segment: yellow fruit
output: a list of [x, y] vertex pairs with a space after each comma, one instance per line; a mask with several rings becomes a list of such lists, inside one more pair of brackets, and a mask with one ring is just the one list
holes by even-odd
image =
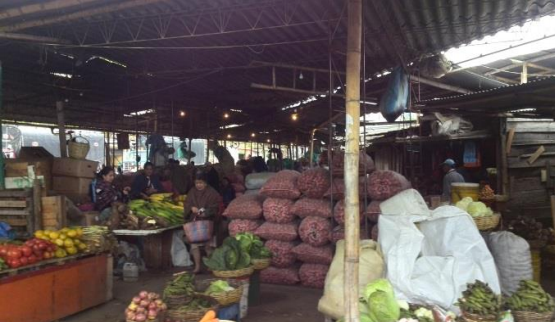
[[64, 246], [64, 242], [63, 240], [58, 238], [59, 239], [54, 240], [54, 242], [56, 245], [60, 247]]
[[62, 233], [67, 233], [69, 230], [69, 228], [65, 227], [59, 231]]
[[38, 238], [40, 238], [36, 236], [39, 235], [44, 235], [44, 232], [41, 230], [37, 230], [36, 232], [35, 230], [34, 236]]
[[86, 244], [82, 243], [80, 243], [79, 245], [78, 243], [78, 248], [80, 251], [84, 251], [88, 249], [86, 248], [88, 248]]
[[67, 248], [66, 249], [66, 250], [69, 255], [73, 255], [77, 253], [78, 252], [77, 248], [73, 247], [69, 247]]
[[59, 235], [59, 239], [65, 240], [66, 238], [67, 240], [67, 235], [63, 233]]
[[35, 232], [34, 236], [39, 239], [44, 239], [45, 236], [44, 235], [42, 232]]
[[49, 235], [50, 239], [54, 240], [59, 238], [60, 234], [56, 232], [51, 232]]
[[77, 237], [82, 237], [83, 233], [83, 232], [82, 228], [78, 228], [76, 229], [77, 235]]
[[75, 238], [77, 235], [77, 234], [76, 230], [70, 230], [67, 232], [67, 236], [71, 238]]
[[67, 255], [66, 251], [60, 248], [58, 248], [55, 253], [55, 256], [58, 258], [62, 258], [67, 256]]
[[68, 238], [64, 240], [64, 245], [66, 248], [73, 247], [74, 245], [74, 243], [72, 239]]
[[50, 230], [44, 230], [43, 233], [45, 236], [49, 236], [52, 231]]

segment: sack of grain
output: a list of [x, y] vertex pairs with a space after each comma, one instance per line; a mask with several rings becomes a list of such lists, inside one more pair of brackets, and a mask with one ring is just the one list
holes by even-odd
[[377, 223], [379, 217], [381, 213], [380, 207], [381, 201], [374, 201], [370, 202], [366, 209], [365, 214], [365, 216], [371, 221], [369, 222]]
[[266, 182], [261, 189], [260, 193], [267, 197], [288, 199], [295, 200], [299, 198], [301, 194], [300, 190], [298, 188], [297, 181], [300, 174], [299, 172], [291, 170], [283, 170], [277, 173]]
[[332, 261], [333, 257], [333, 249], [331, 245], [328, 245], [319, 247], [315, 247], [306, 243], [302, 243], [291, 250], [296, 256], [297, 260], [301, 261], [305, 263], [318, 264], [330, 265]]
[[291, 241], [295, 241], [298, 237], [298, 223], [292, 223], [280, 224], [269, 222], [264, 223], [253, 233], [263, 239], [268, 240]]
[[[345, 188], [344, 179], [339, 179], [335, 178], [330, 187], [324, 195], [324, 198], [328, 199], [331, 197], [336, 201], [344, 199]], [[362, 199], [365, 193], [365, 187], [366, 177], [359, 177], [359, 195]]]
[[292, 266], [295, 262], [296, 258], [292, 251], [292, 249], [297, 245], [293, 242], [287, 242], [275, 240], [268, 240], [264, 245], [271, 251], [272, 255], [271, 265], [275, 267], [282, 268], [286, 268]]
[[[344, 163], [345, 155], [343, 151], [339, 151], [337, 152], [333, 152], [332, 157], [332, 174], [337, 177], [343, 177], [344, 173]], [[359, 174], [368, 173], [372, 173], [375, 169], [375, 165], [371, 157], [364, 152], [365, 151], [360, 151], [359, 160]], [[322, 158], [321, 162], [324, 162], [326, 166], [328, 164], [327, 159], [327, 153], [323, 153], [322, 155], [326, 155]]]
[[281, 224], [286, 223], [292, 222], [295, 218], [295, 216], [292, 210], [293, 210], [294, 201], [286, 199], [269, 198], [264, 201], [263, 206], [263, 213], [264, 217], [267, 221]]
[[299, 189], [303, 195], [309, 198], [317, 199], [321, 199], [330, 187], [331, 183], [329, 172], [323, 168], [314, 168], [306, 171], [301, 174], [298, 179], [298, 185]]
[[326, 218], [330, 218], [332, 215], [332, 208], [329, 200], [303, 198], [296, 201], [292, 209], [292, 212], [299, 217], [304, 218], [309, 216], [313, 216]]
[[262, 214], [262, 204], [264, 200], [263, 196], [257, 195], [243, 195], [233, 200], [225, 210], [223, 216], [233, 219], [248, 219], [255, 220], [261, 218]]
[[268, 268], [260, 272], [260, 282], [265, 283], [283, 285], [293, 285], [299, 282], [298, 268], [294, 267], [290, 268], [284, 268], [268, 267]]
[[400, 192], [411, 188], [411, 184], [405, 177], [398, 173], [393, 171], [385, 170], [381, 171], [376, 171], [371, 174], [368, 180], [367, 187], [368, 185], [368, 196], [373, 200], [378, 200], [382, 201], [390, 198], [394, 196]]
[[300, 267], [299, 272], [299, 278], [303, 286], [323, 289], [325, 285], [325, 281], [330, 265], [326, 265], [305, 263]]
[[299, 234], [301, 238], [304, 242], [317, 247], [326, 245], [329, 241], [331, 229], [331, 224], [329, 219], [318, 217], [306, 217], [301, 223], [299, 227]]
[[263, 187], [263, 186], [269, 179], [273, 177], [276, 173], [268, 172], [265, 172], [261, 173], [252, 173], [247, 175], [246, 177], [245, 184], [247, 189], [250, 190], [257, 190]]
[[249, 233], [253, 233], [260, 227], [261, 223], [262, 222], [258, 220], [238, 219], [234, 219], [229, 222], [228, 228], [230, 236], [235, 237], [236, 234], [248, 232]]
[[[334, 217], [335, 221], [341, 225], [345, 224], [345, 205], [344, 200], [340, 200], [342, 201], [337, 202], [334, 208]], [[359, 214], [360, 222], [363, 222], [362, 209], [362, 202], [359, 202]]]

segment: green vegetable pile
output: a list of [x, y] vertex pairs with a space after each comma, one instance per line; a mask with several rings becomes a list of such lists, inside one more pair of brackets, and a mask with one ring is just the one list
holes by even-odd
[[212, 281], [210, 285], [204, 292], [205, 295], [209, 295], [218, 294], [235, 290], [233, 287], [231, 287], [227, 281], [217, 280], [219, 281]]
[[519, 285], [519, 289], [510, 297], [506, 299], [506, 303], [509, 309], [516, 311], [524, 311], [540, 313], [544, 313], [553, 312], [555, 309], [555, 304], [552, 297], [547, 293], [543, 289], [538, 283], [528, 280], [522, 280]]
[[[360, 308], [360, 322], [397, 322], [401, 317], [401, 309], [399, 303], [396, 299], [393, 289], [393, 287], [387, 279], [378, 279], [368, 284], [365, 288], [363, 297], [360, 300], [362, 305]], [[339, 322], [345, 322], [342, 318]], [[408, 311], [408, 303], [406, 308]]]
[[195, 291], [193, 283], [194, 279], [194, 276], [186, 273], [184, 273], [177, 276], [171, 281], [167, 283], [163, 293], [164, 300], [166, 300], [168, 296], [182, 296], [193, 295]]
[[203, 258], [204, 264], [210, 269], [214, 271], [229, 271], [243, 269], [249, 267], [251, 264], [251, 257], [248, 251], [242, 245], [240, 241], [231, 237], [229, 237], [224, 240], [223, 245], [215, 250], [209, 258]]
[[211, 308], [211, 304], [208, 300], [201, 298], [194, 298], [192, 301], [185, 305], [179, 307], [179, 308], [172, 310], [173, 311], [178, 313], [181, 312], [187, 312], [201, 310], [207, 309]]
[[271, 258], [271, 253], [268, 248], [265, 247], [263, 243], [258, 236], [256, 236], [250, 233], [238, 233], [235, 238], [240, 242], [242, 248], [248, 252], [252, 259], [262, 259]]
[[500, 296], [495, 294], [487, 284], [477, 280], [474, 284], [467, 284], [467, 290], [463, 292], [463, 297], [458, 302], [459, 307], [465, 312], [482, 316], [489, 315], [497, 315], [500, 311]]
[[468, 213], [473, 217], [480, 217], [489, 216], [493, 215], [493, 211], [482, 202], [474, 202], [471, 197], [466, 197], [456, 203], [456, 207], [460, 208]]

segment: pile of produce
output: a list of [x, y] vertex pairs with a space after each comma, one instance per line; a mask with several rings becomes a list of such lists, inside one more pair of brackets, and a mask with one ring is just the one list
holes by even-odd
[[452, 312], [447, 312], [436, 306], [431, 310], [423, 306], [417, 305], [410, 305], [404, 301], [398, 301], [401, 311], [401, 318], [399, 322], [436, 322], [436, 313], [440, 317], [439, 321], [448, 321], [447, 318], [449, 318], [449, 321], [456, 321], [456, 314]]
[[332, 208], [329, 200], [319, 199], [315, 199], [303, 198], [295, 202], [292, 210], [294, 214], [302, 218], [310, 216], [329, 218], [332, 216]]
[[270, 222], [265, 222], [255, 231], [255, 235], [256, 235], [266, 240], [292, 241], [296, 240], [298, 237], [298, 224], [294, 222], [290, 223], [283, 224], [279, 224]]
[[361, 321], [384, 322], [394, 322], [398, 321], [401, 315], [401, 311], [399, 303], [396, 299], [393, 289], [393, 286], [385, 279], [379, 279], [370, 283], [365, 287], [364, 294], [361, 300], [367, 307], [362, 309], [361, 311], [367, 311], [367, 313], [361, 313]]
[[471, 197], [466, 197], [461, 200], [457, 202], [455, 206], [471, 215], [473, 218], [480, 217], [490, 216], [494, 214], [493, 213], [492, 209], [488, 207], [482, 202], [474, 202]]
[[263, 206], [263, 214], [265, 219], [270, 222], [281, 224], [290, 223], [296, 218], [293, 212], [293, 207], [294, 203], [292, 200], [284, 199], [273, 198], [269, 198], [264, 201]]
[[484, 185], [480, 192], [479, 198], [482, 200], [491, 200], [495, 199], [495, 194], [492, 188], [488, 185]]
[[83, 232], [82, 240], [87, 246], [87, 251], [91, 253], [112, 252], [117, 248], [118, 244], [117, 240], [114, 234], [108, 227], [104, 226], [89, 226], [82, 228]]
[[245, 232], [251, 233], [255, 232], [260, 226], [261, 225], [261, 221], [257, 220], [241, 219], [234, 219], [229, 223], [228, 228], [230, 236], [234, 237], [238, 234], [243, 233], [247, 233]]
[[156, 320], [167, 308], [166, 304], [161, 300], [159, 294], [145, 291], [141, 291], [138, 295], [134, 297], [129, 305], [125, 311], [126, 320], [129, 321], [143, 322]]
[[241, 245], [242, 243], [238, 240], [232, 237], [228, 237], [223, 241], [223, 245], [215, 249], [209, 258], [203, 258], [203, 261], [206, 266], [213, 271], [230, 271], [243, 269], [251, 266], [251, 257], [248, 250], [244, 249]]
[[326, 276], [329, 269], [329, 265], [314, 264], [306, 263], [300, 267], [299, 272], [299, 278], [303, 286], [315, 288], [324, 288]]
[[123, 221], [125, 228], [130, 229], [154, 229], [184, 224], [183, 214], [184, 212], [183, 201], [176, 202], [171, 199], [172, 193], [165, 193], [163, 194], [155, 194], [150, 197], [150, 201], [139, 199], [133, 200], [128, 203], [128, 206], [131, 211]]
[[321, 199], [330, 187], [331, 183], [329, 171], [323, 168], [313, 168], [303, 172], [298, 179], [298, 185], [299, 189], [303, 195], [309, 198], [317, 199]]
[[59, 256], [58, 247], [54, 244], [48, 241], [35, 238], [27, 241], [23, 244], [13, 244], [15, 243], [0, 245], [0, 270], [11, 268], [18, 268], [34, 264], [40, 261], [63, 256]]
[[488, 284], [477, 280], [475, 283], [467, 285], [467, 290], [463, 292], [463, 297], [458, 300], [458, 305], [464, 313], [475, 314], [481, 316], [485, 316], [492, 315], [497, 316], [501, 309], [501, 300], [500, 296], [494, 293]]
[[275, 240], [268, 240], [265, 245], [270, 251], [272, 255], [271, 265], [278, 268], [286, 268], [291, 266], [295, 263], [296, 259], [295, 255], [292, 251], [295, 246], [295, 242], [287, 242]]
[[43, 231], [39, 230], [34, 233], [36, 238], [52, 242], [59, 247], [55, 250], [55, 257], [60, 258], [86, 252], [88, 251], [86, 243], [82, 241], [83, 235], [83, 231], [81, 227], [67, 227], [57, 231], [45, 230]]
[[186, 273], [181, 274], [177, 274], [174, 279], [168, 282], [163, 292], [163, 297], [164, 301], [168, 302], [171, 309], [171, 297], [177, 297], [192, 296], [195, 292], [193, 283], [194, 279], [194, 276]]
[[293, 200], [297, 199], [302, 195], [298, 187], [298, 183], [297, 181], [301, 173], [291, 170], [282, 170], [268, 180], [260, 190], [260, 194], [267, 197], [275, 198], [279, 198]]
[[257, 195], [244, 195], [234, 199], [224, 211], [223, 216], [232, 219], [243, 219], [256, 220], [262, 218], [262, 204], [264, 200], [263, 196]]
[[256, 236], [250, 233], [243, 233], [235, 235], [235, 239], [240, 242], [240, 247], [250, 255], [251, 259], [264, 259], [271, 258], [272, 254], [268, 248], [264, 246], [263, 242]]
[[306, 243], [316, 247], [325, 245], [329, 242], [330, 234], [332, 229], [330, 221], [327, 219], [319, 217], [308, 217], [304, 219], [299, 227], [299, 234], [304, 243]]
[[508, 230], [530, 242], [531, 241], [541, 246], [545, 245], [545, 244], [550, 242], [553, 238], [552, 233], [548, 229], [544, 229], [542, 223], [537, 222], [534, 218], [519, 216], [515, 219], [511, 220], [508, 224]]
[[227, 281], [219, 280], [215, 281], [212, 281], [209, 286], [204, 292], [204, 294], [209, 296], [211, 295], [215, 295], [235, 290]]
[[523, 311], [539, 313], [549, 313], [555, 311], [555, 304], [552, 297], [547, 293], [543, 289], [538, 283], [530, 280], [522, 280], [519, 285], [519, 289], [511, 296], [506, 299], [506, 303], [508, 308], [513, 311]]
[[396, 172], [388, 170], [379, 170], [372, 173], [369, 177], [367, 185], [368, 196], [373, 200], [377, 200], [382, 201], [390, 198], [394, 196], [400, 192], [411, 188], [410, 182], [402, 175]]

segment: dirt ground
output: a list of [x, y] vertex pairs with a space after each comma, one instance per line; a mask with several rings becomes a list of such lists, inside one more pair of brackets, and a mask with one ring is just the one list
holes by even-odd
[[[310, 289], [297, 286], [282, 286], [263, 284], [260, 290], [260, 299], [258, 305], [249, 307], [248, 316], [242, 322], [260, 321], [269, 322], [287, 322], [292, 321], [315, 322], [323, 322], [324, 318], [317, 310], [317, 304], [323, 290]], [[124, 322], [123, 313], [131, 298], [143, 289], [161, 293], [166, 283], [173, 272], [144, 273], [137, 283], [129, 283], [118, 280], [114, 280], [114, 300], [61, 320], [60, 322]]]

